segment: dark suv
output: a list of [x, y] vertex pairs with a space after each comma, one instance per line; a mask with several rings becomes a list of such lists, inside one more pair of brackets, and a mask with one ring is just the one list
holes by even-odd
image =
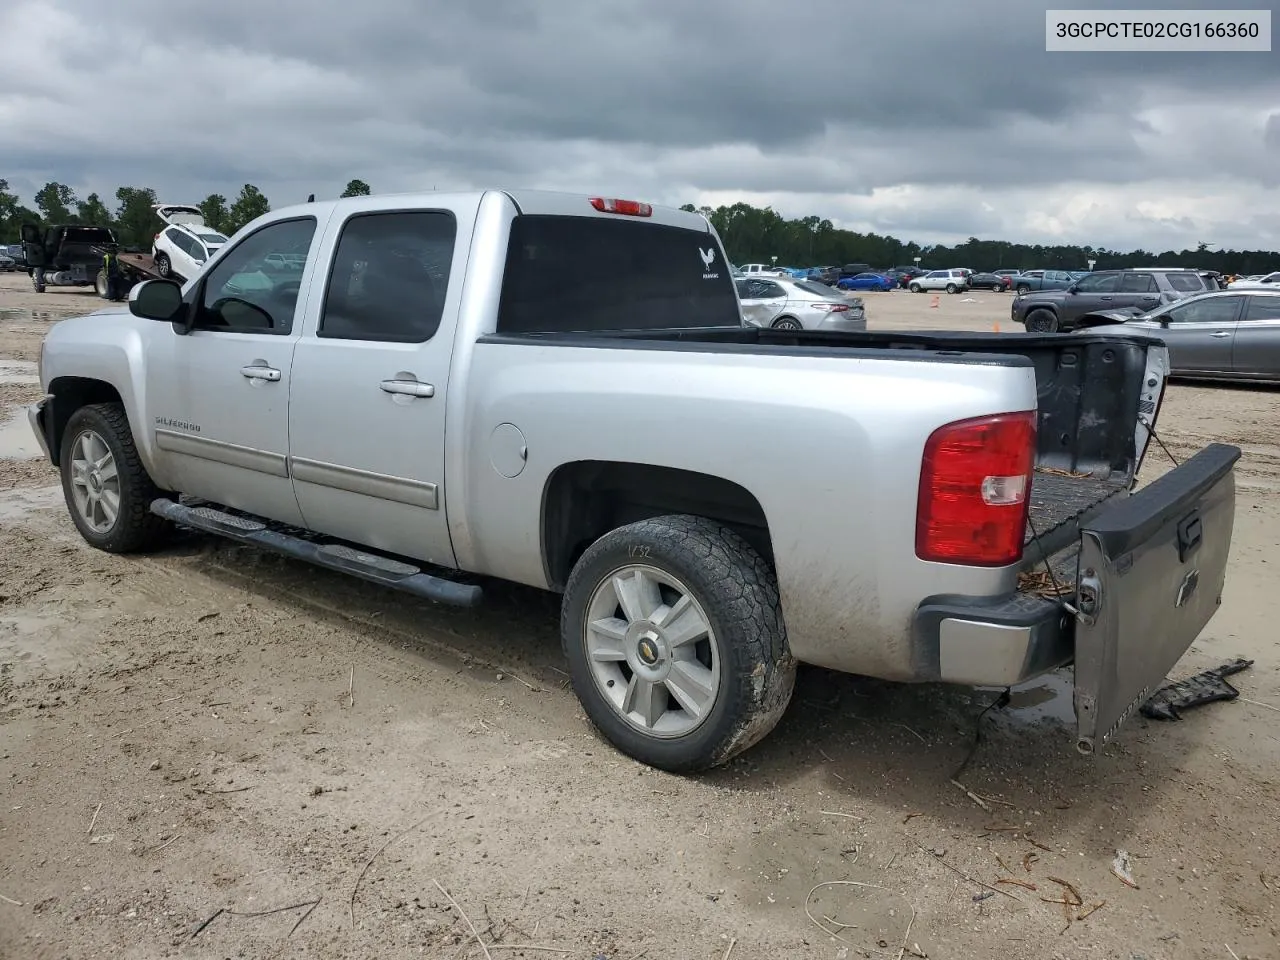
[[1131, 309], [1135, 314], [1187, 297], [1206, 292], [1206, 282], [1196, 270], [1128, 269], [1094, 272], [1086, 275], [1064, 290], [1037, 292], [1015, 299], [1010, 307], [1013, 322], [1022, 323], [1028, 332], [1048, 333], [1073, 330], [1079, 317], [1092, 312]]

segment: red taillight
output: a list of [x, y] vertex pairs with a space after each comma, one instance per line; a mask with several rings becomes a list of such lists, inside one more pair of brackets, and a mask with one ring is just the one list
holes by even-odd
[[941, 427], [930, 436], [924, 448], [917, 509], [916, 554], [920, 559], [934, 562], [993, 567], [1009, 565], [1021, 560], [1028, 509], [1028, 498], [1036, 446], [1036, 412], [1021, 412], [995, 415], [960, 421]]
[[606, 198], [592, 197], [589, 202], [597, 211], [632, 216], [649, 217], [653, 214], [651, 205], [635, 201]]

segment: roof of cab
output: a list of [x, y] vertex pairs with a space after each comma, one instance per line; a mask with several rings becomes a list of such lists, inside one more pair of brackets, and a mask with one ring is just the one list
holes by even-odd
[[410, 192], [395, 194], [382, 194], [303, 203], [273, 211], [292, 215], [367, 206], [371, 200], [400, 199], [408, 205], [428, 208], [435, 204], [466, 200], [475, 201], [489, 194], [502, 194], [509, 198], [521, 214], [595, 217], [651, 223], [709, 232], [710, 224], [702, 215], [673, 207], [651, 204], [651, 216], [643, 217], [597, 211], [590, 203], [592, 196], [612, 196], [608, 194], [574, 193], [531, 189], [507, 190], [494, 189], [450, 192]]

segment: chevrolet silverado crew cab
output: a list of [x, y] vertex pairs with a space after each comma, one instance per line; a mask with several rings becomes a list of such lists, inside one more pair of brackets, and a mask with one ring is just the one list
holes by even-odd
[[1235, 447], [1213, 444], [1149, 485], [1134, 487], [1166, 381], [1168, 354], [1160, 340], [1096, 332], [1068, 335], [901, 334], [746, 327], [720, 239], [702, 216], [631, 201], [550, 193], [492, 192], [348, 198], [272, 211], [243, 228], [188, 283], [143, 282], [124, 304], [55, 325], [41, 347], [42, 398], [29, 417], [62, 481], [70, 517], [87, 543], [112, 553], [153, 549], [177, 523], [444, 603], [476, 604], [489, 577], [562, 593], [561, 635], [575, 690], [592, 722], [620, 750], [661, 769], [690, 770], [722, 763], [766, 735], [790, 701], [797, 661], [893, 680], [1009, 685], [1073, 662], [1079, 750], [1095, 750], [1161, 682], [1218, 608], [1233, 528]]

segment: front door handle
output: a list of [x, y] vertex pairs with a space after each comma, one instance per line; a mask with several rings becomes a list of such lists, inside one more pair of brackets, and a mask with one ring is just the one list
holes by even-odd
[[434, 385], [415, 380], [405, 380], [390, 379], [381, 381], [379, 389], [391, 394], [398, 394], [421, 398], [430, 398], [434, 396]]
[[1220, 339], [1229, 337], [1231, 335], [1229, 331], [1218, 331], [1211, 334], [1212, 337]]
[[265, 366], [255, 365], [250, 365], [239, 368], [243, 376], [249, 379], [263, 380], [271, 382], [277, 382], [281, 380], [281, 372], [277, 369]]

